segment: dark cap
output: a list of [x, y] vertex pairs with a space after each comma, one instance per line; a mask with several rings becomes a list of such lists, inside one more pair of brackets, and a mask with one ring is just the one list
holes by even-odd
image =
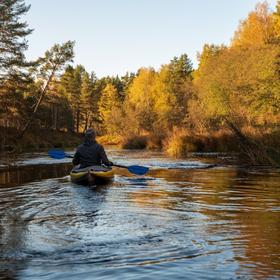
[[90, 128], [91, 129], [88, 129], [86, 130], [84, 136], [85, 134], [85, 137], [89, 139], [90, 138], [95, 138], [95, 131], [94, 130]]

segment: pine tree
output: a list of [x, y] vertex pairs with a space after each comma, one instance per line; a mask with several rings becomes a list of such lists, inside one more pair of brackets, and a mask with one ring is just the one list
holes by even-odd
[[25, 61], [24, 51], [29, 47], [25, 38], [33, 31], [28, 28], [27, 23], [21, 21], [20, 18], [29, 11], [30, 6], [26, 6], [22, 0], [2, 0], [0, 3], [0, 125], [6, 127], [14, 127], [18, 129], [20, 126], [25, 113], [24, 92], [31, 81], [30, 77], [26, 71], [26, 69], [30, 64]]
[[22, 130], [18, 136], [20, 138], [22, 137], [32, 121], [34, 120], [37, 112], [46, 94], [47, 93], [52, 82], [61, 71], [68, 62], [72, 61], [74, 54], [73, 49], [74, 45], [74, 41], [69, 41], [60, 45], [56, 44], [49, 50], [45, 52], [45, 56], [39, 59], [39, 66], [37, 70], [38, 74], [37, 79], [40, 79], [42, 81], [42, 85], [39, 97], [34, 107], [33, 111], [31, 115], [25, 124]]
[[84, 130], [88, 129], [92, 121], [93, 113], [97, 108], [97, 102], [95, 102], [94, 95], [94, 76], [92, 75], [88, 75], [90, 74], [86, 72], [82, 75], [81, 86], [81, 114], [83, 119], [84, 125]]
[[31, 5], [26, 6], [23, 0], [2, 0], [0, 3], [0, 81], [6, 80], [9, 77], [18, 77], [21, 69], [29, 65], [25, 59], [24, 51], [29, 47], [25, 38], [29, 34], [33, 31], [28, 28], [27, 22], [21, 22], [20, 17], [27, 13]]
[[192, 63], [190, 59], [188, 58], [187, 54], [182, 54], [179, 58], [175, 57], [170, 61], [169, 66], [170, 71], [177, 77], [175, 78], [181, 77], [179, 78], [184, 78], [188, 76], [190, 76], [193, 71]]

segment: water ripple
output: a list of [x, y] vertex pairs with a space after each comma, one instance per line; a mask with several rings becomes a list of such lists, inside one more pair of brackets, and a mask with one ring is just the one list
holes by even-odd
[[[154, 162], [150, 160], [151, 153], [111, 151], [111, 155], [120, 162], [149, 163], [152, 169], [147, 176], [134, 176], [118, 169], [114, 182], [104, 187], [92, 188], [72, 184], [67, 177], [44, 179], [12, 186], [0, 187], [0, 277], [12, 279], [115, 279], [253, 279], [259, 278], [271, 279], [280, 277], [279, 237], [280, 223], [280, 174], [274, 170], [266, 171], [253, 171], [230, 167], [207, 169], [188, 168], [192, 166], [201, 166], [205, 163], [169, 160], [156, 153]], [[180, 168], [171, 169], [173, 165]]]

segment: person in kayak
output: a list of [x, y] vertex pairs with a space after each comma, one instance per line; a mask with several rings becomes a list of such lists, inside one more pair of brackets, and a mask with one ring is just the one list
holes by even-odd
[[80, 168], [84, 168], [89, 166], [98, 165], [104, 164], [108, 166], [112, 166], [113, 164], [112, 162], [108, 160], [106, 153], [102, 145], [98, 144], [96, 141], [95, 136], [96, 138], [95, 131], [92, 129], [88, 129], [85, 133], [85, 140], [83, 144], [79, 146], [78, 147], [74, 156], [72, 163], [75, 165], [80, 165]]

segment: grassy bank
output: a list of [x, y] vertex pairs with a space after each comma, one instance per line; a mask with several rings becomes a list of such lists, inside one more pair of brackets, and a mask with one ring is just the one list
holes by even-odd
[[[215, 133], [202, 135], [192, 135], [183, 130], [175, 130], [167, 136], [159, 136], [155, 135], [133, 136], [120, 138], [113, 144], [118, 144], [121, 148], [128, 149], [155, 149], [164, 151], [167, 155], [178, 158], [186, 158], [190, 153], [197, 152], [237, 153], [241, 162], [253, 165], [265, 165], [280, 166], [280, 133], [266, 134], [248, 134], [240, 136], [233, 133], [229, 130], [219, 131]], [[110, 137], [106, 135], [107, 142], [114, 142], [113, 140], [109, 141]]]
[[19, 132], [15, 129], [10, 128], [8, 129], [0, 128], [1, 141], [0, 144], [0, 151], [9, 152], [24, 152], [39, 151], [55, 147], [58, 148], [70, 148], [75, 147], [80, 144], [82, 138], [78, 135], [74, 133], [68, 132], [64, 132], [56, 131], [48, 129], [42, 129], [28, 130], [21, 140], [17, 136]]
[[[276, 132], [268, 134], [261, 134], [247, 133], [239, 136], [229, 130], [222, 130], [215, 133], [204, 135], [200, 135], [190, 134], [184, 130], [174, 129], [172, 133], [165, 135], [145, 134], [147, 135], [133, 135], [124, 137], [107, 135], [97, 137], [97, 141], [104, 145], [116, 145], [124, 149], [140, 149], [161, 150], [170, 156], [178, 158], [186, 158], [190, 153], [197, 152], [207, 152], [238, 153], [241, 161], [253, 165], [265, 165], [280, 166], [280, 133]], [[56, 131], [48, 129], [43, 129], [29, 130], [22, 139], [17, 139], [18, 131], [14, 129], [8, 129], [0, 128], [0, 151], [12, 152], [25, 152], [40, 151], [52, 148], [74, 148], [83, 141], [83, 137], [74, 133]]]

